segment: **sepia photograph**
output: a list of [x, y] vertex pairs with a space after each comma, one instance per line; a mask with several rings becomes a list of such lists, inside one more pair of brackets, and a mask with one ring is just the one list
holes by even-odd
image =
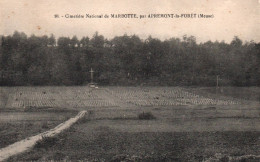
[[29, 162], [33, 161], [72, 162], [215, 162], [260, 162], [260, 12], [260, 0], [139, 0], [0, 0], [0, 162]]

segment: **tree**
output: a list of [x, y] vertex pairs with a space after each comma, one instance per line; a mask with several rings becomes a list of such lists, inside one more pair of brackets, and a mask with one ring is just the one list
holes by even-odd
[[194, 85], [211, 86], [215, 85], [217, 74], [221, 79], [221, 85], [250, 86], [260, 86], [260, 44], [255, 42], [243, 42], [240, 38], [236, 37], [229, 43], [214, 41], [216, 42], [209, 41], [197, 44], [195, 37], [184, 35], [182, 39], [176, 38], [172, 38], [163, 41], [150, 36], [146, 39], [142, 40], [136, 35], [129, 35], [117, 36], [110, 40], [106, 39], [101, 35], [96, 32], [91, 39], [84, 37], [79, 41], [77, 37], [61, 37], [57, 38], [57, 48], [55, 38], [53, 34], [49, 37], [45, 35], [41, 36], [32, 35], [28, 38], [24, 32], [15, 31], [12, 35], [6, 36], [1, 36], [0, 47], [0, 85], [46, 85], [80, 85], [90, 81], [89, 72], [91, 67], [96, 71], [95, 74], [96, 81], [101, 84], [114, 84], [135, 85], [147, 83], [153, 85]]
[[88, 47], [89, 45], [89, 41], [90, 41], [88, 37], [82, 37], [81, 41], [80, 39], [80, 44], [84, 47]]
[[48, 39], [48, 45], [51, 46], [55, 46], [56, 44], [56, 40], [53, 34], [51, 34], [51, 35]]
[[75, 36], [74, 35], [70, 41], [70, 44], [72, 48], [79, 47], [80, 45], [80, 43], [77, 37]]
[[67, 37], [60, 37], [58, 40], [57, 45], [58, 43], [59, 48], [66, 48], [70, 46], [70, 42], [71, 43], [69, 38]]
[[95, 32], [95, 33], [90, 41], [90, 43], [93, 47], [100, 48], [104, 47], [104, 44], [105, 40], [103, 36], [98, 34], [98, 32]]

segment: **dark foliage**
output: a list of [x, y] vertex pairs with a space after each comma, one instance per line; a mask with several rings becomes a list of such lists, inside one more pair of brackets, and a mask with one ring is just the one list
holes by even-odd
[[143, 120], [149, 120], [156, 119], [156, 117], [150, 112], [143, 112], [138, 115], [138, 119]]
[[25, 33], [16, 32], [11, 36], [1, 36], [0, 45], [0, 85], [5, 85], [9, 86], [18, 85], [85, 85], [90, 82], [90, 68], [94, 68], [94, 81], [102, 85], [165, 85], [180, 86], [182, 85], [215, 86], [217, 76], [219, 76], [219, 85], [248, 86], [260, 86], [260, 43], [250, 42], [242, 42], [238, 37], [234, 37], [233, 41], [229, 44], [222, 42], [207, 42], [198, 44], [193, 36], [188, 37], [185, 35], [182, 39], [174, 38], [162, 41], [158, 39], [150, 37], [145, 40], [141, 40], [137, 35], [129, 36], [125, 35], [121, 36], [117, 36], [110, 40], [105, 39], [102, 35], [95, 33], [92, 38], [84, 37], [80, 40], [74, 35], [72, 38], [64, 37], [57, 38], [57, 43], [54, 35], [49, 36], [37, 36], [33, 35], [28, 38]]
[[35, 148], [45, 148], [45, 149], [49, 148], [57, 143], [59, 139], [56, 137], [47, 137], [43, 136], [41, 140], [37, 141], [37, 142], [34, 147]]

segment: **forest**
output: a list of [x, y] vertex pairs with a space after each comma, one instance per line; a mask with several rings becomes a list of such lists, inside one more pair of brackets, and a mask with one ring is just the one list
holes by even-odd
[[152, 86], [216, 86], [217, 78], [219, 86], [260, 86], [260, 44], [253, 41], [248, 42], [244, 42], [236, 35], [230, 43], [215, 41], [216, 42], [209, 41], [201, 43], [197, 42], [195, 37], [185, 35], [181, 38], [173, 38], [162, 40], [150, 36], [146, 39], [142, 39], [136, 35], [130, 35], [116, 36], [111, 39], [107, 39], [97, 32], [90, 38], [86, 36], [80, 39], [75, 36], [71, 38], [67, 37], [60, 37], [56, 38], [53, 34], [49, 36], [37, 36], [33, 35], [29, 36], [22, 32], [15, 31], [13, 35], [1, 36], [0, 43], [0, 86], [19, 86], [42, 85], [87, 85], [90, 81], [90, 70], [92, 67], [94, 71], [94, 81], [100, 85], [111, 85]]

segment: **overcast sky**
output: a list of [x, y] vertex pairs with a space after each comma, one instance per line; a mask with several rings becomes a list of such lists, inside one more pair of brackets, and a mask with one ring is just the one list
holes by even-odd
[[[71, 37], [75, 34], [79, 39], [83, 36], [92, 37], [96, 30], [107, 38], [111, 38], [125, 34], [131, 35], [135, 34], [139, 35], [143, 40], [150, 35], [162, 39], [162, 40], [173, 37], [182, 37], [184, 34], [196, 36], [198, 42], [204, 42], [209, 40], [214, 41], [216, 40], [221, 41], [230, 42], [235, 35], [243, 40], [260, 42], [260, 2], [256, 0], [192, 0], [114, 0], [77, 0], [79, 1], [66, 0], [0, 0], [0, 35], [7, 35], [12, 34], [15, 30], [26, 33], [29, 37], [31, 34], [40, 35], [50, 35], [52, 32], [56, 37], [63, 36], [67, 36]], [[214, 18], [205, 19], [201, 18], [189, 19], [182, 18], [164, 19], [114, 19], [108, 18], [96, 19], [98, 18], [88, 19], [84, 18], [82, 19], [54, 18], [55, 14], [63, 15], [68, 14], [72, 15], [79, 14], [94, 14], [98, 15], [103, 14], [125, 14], [130, 13], [139, 15], [142, 14], [146, 15], [151, 14], [190, 14], [188, 13], [214, 15]]]

